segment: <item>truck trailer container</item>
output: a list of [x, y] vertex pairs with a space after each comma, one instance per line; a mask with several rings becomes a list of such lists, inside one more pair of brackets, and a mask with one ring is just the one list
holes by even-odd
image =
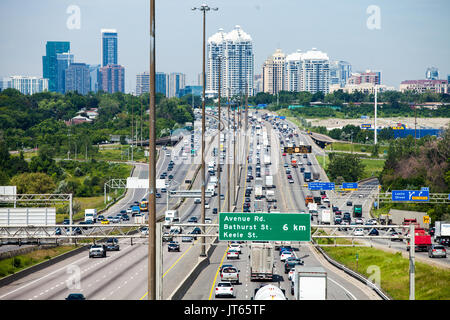
[[296, 300], [327, 300], [327, 273], [324, 268], [320, 267], [306, 267], [298, 265], [295, 267], [295, 271], [293, 279], [294, 285], [294, 296]]
[[251, 281], [260, 280], [273, 280], [274, 256], [274, 248], [271, 243], [261, 242], [252, 242], [250, 250], [250, 277]]

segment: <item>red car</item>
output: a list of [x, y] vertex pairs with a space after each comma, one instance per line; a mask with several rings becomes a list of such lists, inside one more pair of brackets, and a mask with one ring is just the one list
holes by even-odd
[[287, 177], [288, 179], [292, 179], [292, 175], [289, 174]]
[[286, 153], [281, 154], [284, 156], [286, 156]]

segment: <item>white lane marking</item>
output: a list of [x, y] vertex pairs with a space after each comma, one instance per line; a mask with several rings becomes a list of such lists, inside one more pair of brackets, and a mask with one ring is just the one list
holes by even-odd
[[[67, 268], [67, 265], [66, 265], [54, 271], [39, 278], [20, 287], [5, 294], [1, 296], [0, 295], [0, 299], [1, 299], [13, 293], [23, 289], [33, 284], [46, 278]], [[72, 264], [76, 264], [84, 260], [88, 260], [90, 258], [88, 257], [84, 257], [82, 258], [77, 260], [71, 263]], [[133, 247], [131, 246], [127, 246], [122, 252], [129, 248]], [[65, 283], [63, 282], [59, 283], [61, 284]]]
[[352, 300], [358, 300], [351, 292], [341, 285], [334, 280], [328, 277], [327, 279], [331, 281], [340, 287], [354, 299]]

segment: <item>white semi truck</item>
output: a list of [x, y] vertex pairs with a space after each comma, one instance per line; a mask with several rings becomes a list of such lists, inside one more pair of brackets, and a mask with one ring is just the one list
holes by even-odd
[[435, 224], [435, 229], [434, 240], [435, 242], [439, 242], [442, 239], [446, 238], [450, 238], [450, 222], [448, 221], [436, 221]]
[[320, 211], [319, 220], [319, 224], [330, 224], [331, 222], [331, 210], [329, 209], [323, 209]]
[[97, 209], [85, 209], [85, 221], [92, 221], [92, 223], [95, 223], [97, 220]]
[[251, 281], [258, 280], [273, 280], [274, 256], [274, 248], [272, 244], [267, 242], [252, 242], [250, 250], [250, 277]]
[[271, 175], [266, 175], [265, 178], [265, 184], [266, 188], [272, 188], [274, 186], [273, 181], [273, 176]]
[[178, 210], [166, 210], [165, 215], [165, 223], [163, 223], [167, 226], [172, 223], [178, 223], [179, 221], [179, 215]]
[[297, 300], [327, 300], [327, 273], [324, 268], [320, 267], [307, 267], [296, 265], [295, 268], [295, 272], [293, 277], [294, 293], [294, 298]]

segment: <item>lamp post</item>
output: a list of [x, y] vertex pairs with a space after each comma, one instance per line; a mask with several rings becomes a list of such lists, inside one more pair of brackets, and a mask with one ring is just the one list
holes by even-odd
[[[192, 9], [193, 11], [197, 10], [202, 11], [203, 15], [203, 51], [202, 74], [203, 95], [202, 100], [202, 139], [201, 162], [201, 173], [202, 178], [201, 191], [202, 196], [201, 199], [201, 224], [205, 224], [205, 173], [205, 129], [205, 114], [206, 76], [205, 66], [206, 44], [206, 12], [212, 10], [217, 11], [219, 8], [212, 8], [205, 4], [203, 4], [199, 7], [193, 7]], [[201, 237], [201, 251], [200, 256], [202, 257], [206, 256], [205, 249], [205, 237]], [[205, 230], [205, 226], [201, 226], [202, 234], [203, 234]]]
[[148, 208], [149, 212], [148, 225], [149, 230], [148, 261], [148, 300], [156, 300], [157, 295], [156, 288], [157, 275], [156, 260], [156, 131], [155, 120], [156, 116], [155, 93], [155, 0], [150, 0], [150, 78], [149, 111], [149, 197]]
[[218, 204], [218, 211], [222, 210], [221, 209], [221, 163], [220, 165], [221, 157], [221, 151], [220, 147], [221, 139], [221, 67], [222, 55], [219, 55], [218, 58], [218, 112], [218, 142], [217, 155], [218, 162], [217, 160], [218, 166], [218, 180], [217, 178], [218, 184], [218, 197], [219, 195]]

